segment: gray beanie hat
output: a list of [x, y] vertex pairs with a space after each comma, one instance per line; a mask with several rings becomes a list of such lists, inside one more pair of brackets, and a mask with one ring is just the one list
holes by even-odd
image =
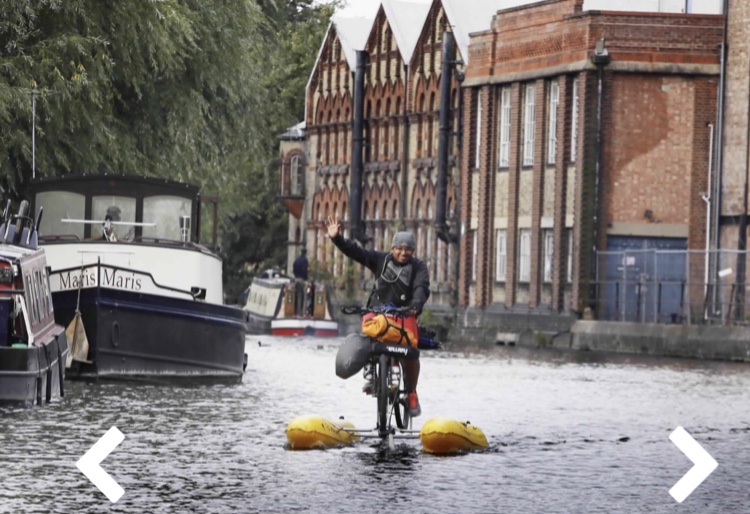
[[393, 238], [392, 247], [402, 246], [406, 246], [415, 249], [416, 245], [414, 237], [410, 232], [403, 231], [395, 233]]

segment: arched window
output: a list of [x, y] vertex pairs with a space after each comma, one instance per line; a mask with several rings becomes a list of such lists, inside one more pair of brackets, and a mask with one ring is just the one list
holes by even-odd
[[302, 158], [300, 155], [296, 155], [291, 158], [291, 171], [292, 191], [292, 195], [302, 195], [304, 187], [304, 175], [302, 163]]

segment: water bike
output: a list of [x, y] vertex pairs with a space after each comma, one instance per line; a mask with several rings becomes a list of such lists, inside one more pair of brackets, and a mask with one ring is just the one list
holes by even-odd
[[[418, 331], [415, 320], [407, 309], [388, 306], [377, 307], [342, 307], [343, 314], [363, 316], [363, 330], [378, 337], [361, 334], [350, 334], [339, 348], [336, 358], [336, 374], [341, 378], [347, 379], [362, 370], [366, 380], [365, 393], [376, 397], [376, 427], [369, 430], [350, 428], [343, 429], [361, 438], [379, 438], [387, 441], [390, 448], [394, 449], [394, 439], [419, 439], [419, 431], [412, 430], [402, 364], [406, 360], [414, 360], [420, 357], [420, 349], [412, 345], [413, 338], [418, 338]], [[431, 338], [424, 340], [423, 348], [436, 348], [440, 346]]]

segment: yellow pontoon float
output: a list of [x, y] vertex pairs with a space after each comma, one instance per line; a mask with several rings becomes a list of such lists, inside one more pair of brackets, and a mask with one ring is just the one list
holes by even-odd
[[325, 418], [317, 416], [300, 416], [290, 421], [286, 429], [287, 440], [290, 448], [297, 449], [325, 448], [347, 446], [357, 441], [361, 438], [348, 430], [354, 430], [354, 424], [343, 420], [331, 421]]
[[454, 419], [437, 417], [429, 419], [422, 427], [419, 437], [425, 452], [436, 454], [452, 454], [486, 448], [488, 444], [486, 437], [482, 430], [468, 422], [460, 422]]

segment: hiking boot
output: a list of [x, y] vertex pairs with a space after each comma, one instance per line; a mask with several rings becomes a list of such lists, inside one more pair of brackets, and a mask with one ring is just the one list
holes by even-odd
[[413, 418], [421, 415], [421, 407], [419, 403], [418, 397], [416, 392], [412, 392], [407, 395], [407, 406], [409, 410], [409, 416]]

